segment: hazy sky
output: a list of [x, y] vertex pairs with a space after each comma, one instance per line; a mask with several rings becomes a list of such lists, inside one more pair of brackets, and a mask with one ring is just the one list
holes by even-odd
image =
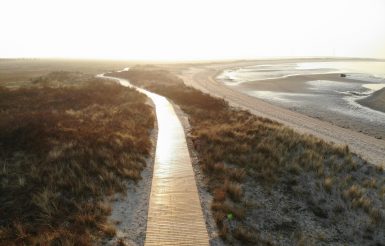
[[0, 0], [0, 57], [50, 57], [136, 59], [216, 59], [249, 58], [281, 56], [324, 56], [385, 57], [385, 0], [224, 0], [107, 0]]

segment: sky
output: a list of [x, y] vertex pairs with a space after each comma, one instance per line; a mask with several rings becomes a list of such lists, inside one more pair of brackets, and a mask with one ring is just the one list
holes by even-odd
[[0, 58], [13, 57], [94, 58], [137, 60], [179, 60], [222, 59], [248, 59], [264, 57], [337, 56], [385, 58], [385, 0], [190, 0], [59, 0], [0, 0]]

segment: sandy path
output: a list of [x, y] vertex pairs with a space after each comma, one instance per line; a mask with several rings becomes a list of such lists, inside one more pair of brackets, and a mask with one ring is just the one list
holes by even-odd
[[385, 141], [348, 129], [342, 128], [321, 120], [317, 119], [270, 104], [253, 97], [232, 89], [217, 81], [214, 78], [221, 70], [232, 67], [238, 67], [245, 64], [221, 64], [205, 66], [192, 66], [187, 69], [178, 71], [180, 76], [184, 80], [186, 84], [218, 97], [221, 97], [230, 102], [231, 105], [245, 109], [259, 116], [267, 117], [282, 123], [302, 133], [312, 134], [325, 140], [340, 144], [347, 144], [351, 149], [354, 152], [375, 165], [385, 165]]

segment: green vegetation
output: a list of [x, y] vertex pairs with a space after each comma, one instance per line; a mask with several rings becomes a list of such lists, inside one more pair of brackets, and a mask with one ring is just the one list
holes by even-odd
[[[145, 160], [149, 155], [151, 147], [150, 132], [154, 125], [154, 116], [151, 108], [146, 103], [146, 97], [132, 89], [124, 88], [114, 83], [74, 73], [56, 72], [34, 80], [34, 85], [29, 88], [13, 90], [0, 87], [0, 241], [0, 245], [93, 245], [99, 238], [116, 234], [114, 226], [108, 223], [106, 219], [111, 210], [106, 196], [125, 191], [130, 180], [136, 181], [141, 178], [140, 173], [146, 164]], [[75, 77], [79, 78], [76, 83], [66, 83]], [[68, 86], [74, 84], [78, 86]]]
[[[188, 116], [192, 128], [190, 136], [199, 158], [199, 164], [207, 179], [208, 188], [213, 196], [212, 209], [213, 217], [216, 221], [220, 235], [228, 244], [275, 245], [307, 245], [317, 243], [359, 245], [384, 242], [385, 238], [384, 231], [384, 203], [385, 177], [383, 169], [374, 167], [350, 152], [348, 146], [336, 146], [309, 135], [302, 135], [278, 123], [265, 118], [257, 117], [248, 112], [232, 108], [224, 101], [210, 96], [192, 88], [186, 86], [177, 78], [170, 74], [166, 76], [151, 75], [151, 69], [135, 68], [127, 72], [112, 74], [130, 79], [133, 84], [143, 86], [174, 101]], [[232, 214], [233, 219], [228, 219], [228, 214]]]

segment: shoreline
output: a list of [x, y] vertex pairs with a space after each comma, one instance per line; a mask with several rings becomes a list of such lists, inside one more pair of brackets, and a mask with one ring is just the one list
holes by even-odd
[[332, 142], [338, 144], [348, 144], [353, 151], [360, 155], [373, 164], [378, 165], [384, 165], [385, 154], [385, 141], [381, 140], [359, 131], [348, 129], [351, 126], [341, 127], [327, 121], [308, 116], [304, 114], [269, 103], [241, 92], [216, 80], [215, 77], [225, 69], [229, 69], [250, 64], [250, 62], [242, 62], [238, 63], [230, 63], [217, 65], [213, 64], [195, 66], [193, 65], [186, 65], [182, 67], [163, 66], [164, 68], [175, 72], [184, 80], [185, 84], [210, 94], [215, 97], [219, 97], [224, 99], [229, 102], [231, 106], [245, 109], [256, 115], [272, 119], [282, 123], [291, 128], [302, 133], [309, 134], [319, 137], [328, 142]]

